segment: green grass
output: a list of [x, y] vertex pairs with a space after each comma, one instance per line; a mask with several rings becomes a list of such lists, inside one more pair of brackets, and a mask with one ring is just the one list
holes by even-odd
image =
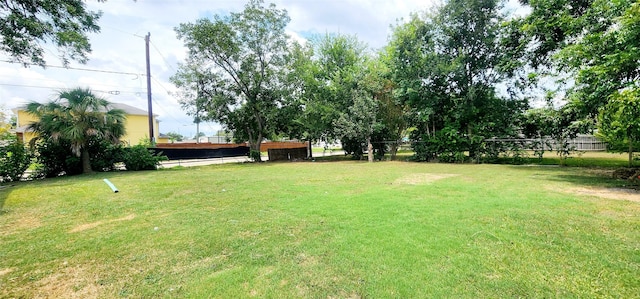
[[[606, 297], [631, 298], [640, 295], [640, 202], [600, 198], [584, 192], [588, 188], [622, 187], [626, 182], [603, 177], [589, 168], [532, 166], [431, 164], [399, 162], [370, 163], [345, 161], [319, 162], [220, 165], [149, 172], [128, 172], [100, 174], [22, 183], [0, 189], [0, 297], [119, 297], [152, 298], [160, 297], [227, 298], [250, 297], [292, 298], [320, 298], [539, 297]], [[121, 193], [113, 193], [102, 179], [113, 181]]]

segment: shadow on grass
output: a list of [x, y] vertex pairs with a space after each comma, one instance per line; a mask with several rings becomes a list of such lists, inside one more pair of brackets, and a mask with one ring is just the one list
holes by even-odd
[[613, 170], [599, 167], [565, 167], [554, 165], [540, 165], [518, 166], [515, 165], [511, 168], [522, 169], [526, 167], [537, 167], [544, 176], [544, 180], [570, 183], [575, 185], [597, 187], [610, 188], [614, 187], [621, 188], [632, 188], [633, 184], [629, 181], [612, 177]]
[[0, 216], [8, 212], [4, 210], [4, 207], [6, 200], [11, 192], [11, 188], [14, 188], [14, 185], [0, 185]]

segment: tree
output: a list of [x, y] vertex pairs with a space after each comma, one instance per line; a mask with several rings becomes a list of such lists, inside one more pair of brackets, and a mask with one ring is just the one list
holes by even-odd
[[[361, 134], [354, 134], [356, 130], [361, 133], [361, 129], [353, 128], [346, 129], [364, 120], [356, 116], [347, 114], [361, 110], [363, 104], [372, 102], [368, 100], [359, 102], [358, 108], [354, 106], [355, 100], [370, 96], [369, 91], [365, 91], [363, 82], [366, 57], [365, 52], [366, 46], [354, 36], [335, 34], [326, 34], [313, 37], [306, 48], [301, 46], [294, 47], [292, 58], [293, 80], [289, 80], [297, 92], [296, 103], [299, 108], [296, 119], [298, 135], [310, 141], [322, 140], [326, 141], [340, 139], [344, 146], [352, 141], [355, 145], [357, 152], [362, 153], [362, 143], [366, 144], [366, 138]], [[359, 140], [352, 140], [357, 136]]]
[[6, 135], [8, 134], [11, 127], [12, 126], [11, 121], [8, 117], [7, 113], [6, 115], [4, 108], [5, 109], [3, 105], [0, 105], [0, 140], [4, 140]]
[[[207, 75], [210, 71], [204, 70], [196, 63], [180, 64], [177, 73], [173, 75], [170, 79], [174, 84], [180, 88], [177, 94], [181, 106], [189, 115], [193, 116], [193, 120], [196, 125], [196, 135], [200, 135], [200, 123], [202, 122], [204, 111], [208, 101], [212, 96], [209, 91], [215, 88], [217, 77]], [[198, 140], [197, 136], [195, 139]]]
[[592, 122], [596, 119], [600, 109], [606, 105], [609, 98], [619, 90], [636, 84], [640, 73], [638, 53], [640, 31], [637, 25], [640, 19], [639, 4], [632, 0], [607, 1], [599, 0], [574, 1], [570, 0], [520, 0], [532, 9], [530, 14], [516, 20], [527, 39], [523, 41], [528, 49], [528, 57], [532, 68], [547, 68], [563, 74], [571, 80], [562, 80], [572, 83], [565, 98], [569, 106], [577, 112], [576, 117]]
[[168, 132], [166, 134], [172, 142], [176, 141], [181, 142], [179, 141], [183, 141], [184, 137], [184, 136], [176, 132]]
[[88, 89], [77, 88], [71, 90], [63, 91], [58, 94], [58, 99], [44, 104], [33, 102], [27, 104], [26, 111], [37, 117], [38, 121], [31, 124], [30, 128], [39, 134], [41, 138], [46, 138], [56, 142], [68, 142], [71, 150], [76, 156], [81, 158], [83, 174], [92, 172], [91, 161], [89, 150], [90, 141], [93, 137], [116, 144], [120, 142], [119, 138], [125, 134], [124, 124], [125, 118], [125, 112], [120, 109], [111, 109], [108, 101], [96, 96]]
[[[97, 23], [102, 13], [87, 10], [85, 1], [79, 0], [9, 0], [0, 2], [0, 50], [17, 61], [26, 65], [30, 64], [45, 65], [43, 44], [50, 43], [57, 47], [60, 57], [66, 66], [71, 59], [85, 64], [88, 55], [91, 51], [87, 33], [99, 32], [100, 28]], [[96, 0], [102, 2], [105, 0]]]
[[31, 163], [32, 155], [21, 141], [15, 136], [8, 136], [5, 134], [4, 138], [0, 138], [0, 181], [6, 182], [19, 181], [22, 177], [24, 173]]
[[[569, 142], [581, 132], [585, 131], [590, 124], [576, 118], [576, 112], [572, 106], [568, 105], [559, 109], [549, 106], [541, 108], [531, 109], [522, 114], [520, 123], [522, 134], [527, 138], [534, 138], [540, 140], [534, 145], [536, 154], [541, 160], [544, 153], [544, 148], [548, 147], [556, 152], [560, 157], [561, 161], [561, 165], [565, 165], [568, 157], [575, 149]], [[548, 142], [547, 138], [551, 138], [552, 142]]]
[[409, 21], [396, 27], [387, 51], [390, 58], [391, 77], [394, 83], [394, 95], [399, 102], [409, 107], [411, 123], [414, 127], [412, 138], [417, 159], [422, 160], [462, 161], [466, 151], [472, 159], [480, 159], [486, 138], [507, 136], [515, 134], [514, 117], [527, 105], [520, 99], [499, 94], [496, 86], [506, 83], [514, 69], [504, 67], [504, 60], [514, 59], [505, 55], [502, 50], [504, 17], [500, 13], [500, 0], [450, 0], [430, 13], [423, 15], [413, 15]]
[[335, 129], [342, 138], [352, 140], [358, 144], [364, 144], [367, 146], [368, 154], [368, 161], [373, 163], [374, 157], [374, 153], [371, 139], [377, 125], [377, 105], [370, 95], [365, 92], [362, 92], [354, 96], [353, 103], [348, 109], [346, 113], [342, 114], [334, 122]]
[[640, 89], [636, 88], [634, 89], [625, 89], [613, 95], [606, 106], [602, 107], [598, 118], [598, 135], [604, 139], [608, 144], [608, 149], [615, 152], [627, 152], [629, 167], [633, 167], [633, 154], [640, 146]]
[[[280, 130], [281, 121], [279, 109], [288, 105], [285, 86], [288, 58], [288, 38], [284, 30], [289, 21], [286, 11], [276, 9], [275, 5], [264, 7], [261, 0], [251, 0], [240, 13], [232, 13], [226, 16], [215, 15], [213, 20], [201, 19], [193, 23], [185, 23], [176, 28], [177, 36], [183, 40], [189, 51], [188, 65], [198, 64], [207, 77], [209, 84], [201, 85], [200, 93], [206, 100], [204, 107], [206, 114], [202, 119], [215, 120], [233, 132], [235, 138], [248, 140], [252, 151], [259, 152], [260, 144], [265, 137]], [[184, 66], [180, 69], [187, 74], [193, 68]], [[194, 88], [186, 85], [178, 85], [184, 89]], [[259, 160], [259, 155], [254, 155]]]

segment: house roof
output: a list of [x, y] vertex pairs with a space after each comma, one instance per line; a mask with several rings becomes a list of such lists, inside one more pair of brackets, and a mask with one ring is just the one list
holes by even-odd
[[[110, 107], [113, 109], [119, 109], [124, 110], [126, 114], [133, 115], [148, 115], [148, 111], [141, 109], [125, 104], [121, 103], [117, 103], [111, 102]], [[158, 116], [156, 115], [154, 114], [154, 116]]]
[[[145, 110], [134, 107], [126, 104], [120, 103], [111, 102], [109, 106], [112, 109], [120, 109], [124, 111], [127, 115], [142, 115], [147, 116], [149, 113]], [[19, 110], [23, 110], [26, 108], [23, 106], [13, 109], [12, 109], [15, 114]], [[154, 114], [155, 117], [159, 116], [156, 114]]]

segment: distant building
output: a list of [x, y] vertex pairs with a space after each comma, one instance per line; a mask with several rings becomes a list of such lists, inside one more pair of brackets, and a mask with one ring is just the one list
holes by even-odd
[[[113, 109], [120, 109], [125, 111], [126, 115], [125, 130], [125, 134], [120, 140], [129, 145], [134, 145], [138, 144], [143, 140], [148, 139], [149, 135], [149, 128], [148, 115], [147, 111], [135, 107], [120, 103], [111, 103], [110, 107]], [[26, 143], [27, 143], [38, 134], [28, 129], [29, 125], [38, 119], [24, 110], [24, 106], [19, 108], [11, 109], [17, 118], [17, 126], [15, 132], [19, 139]], [[154, 132], [155, 138], [157, 142], [161, 142], [167, 138], [162, 139], [159, 133], [159, 125], [155, 115], [153, 116]]]

